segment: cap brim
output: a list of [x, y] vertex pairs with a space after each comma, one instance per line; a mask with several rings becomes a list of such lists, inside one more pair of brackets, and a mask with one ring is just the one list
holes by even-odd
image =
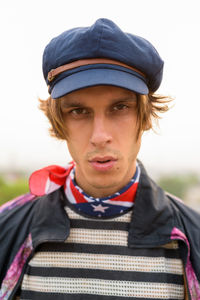
[[119, 87], [127, 89], [140, 94], [148, 94], [149, 90], [145, 82], [140, 78], [136, 75], [131, 74], [120, 70], [110, 69], [88, 69], [83, 71], [77, 72], [66, 77], [65, 77], [56, 83], [51, 92], [51, 96], [54, 100], [74, 91], [85, 88], [100, 85], [110, 85]]

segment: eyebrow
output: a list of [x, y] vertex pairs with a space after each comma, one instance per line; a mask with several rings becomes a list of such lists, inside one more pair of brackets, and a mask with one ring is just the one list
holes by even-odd
[[135, 96], [131, 97], [130, 96], [128, 97], [123, 98], [119, 99], [121, 98], [113, 100], [113, 103], [112, 101], [111, 105], [116, 103], [125, 102], [129, 102], [129, 101], [133, 102], [137, 100], [137, 96], [133, 97]]
[[62, 101], [61, 102], [61, 107], [68, 108], [69, 108], [73, 107], [71, 108], [76, 107], [83, 107], [84, 105], [79, 102], [77, 102], [73, 101], [73, 102], [69, 100], [67, 101], [68, 100], [64, 100]]
[[[63, 99], [61, 102], [61, 108], [71, 108], [82, 107], [86, 107], [86, 105], [85, 104], [80, 102], [81, 101], [71, 100], [67, 100]], [[130, 101], [133, 102], [137, 100], [137, 96], [133, 96], [133, 97], [128, 96], [128, 97], [116, 99], [112, 99], [114, 100], [109, 104], [112, 105], [117, 104], [122, 102], [126, 102]]]

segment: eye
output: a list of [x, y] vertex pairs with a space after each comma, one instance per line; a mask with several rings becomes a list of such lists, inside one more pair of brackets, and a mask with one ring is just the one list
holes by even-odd
[[84, 108], [74, 108], [76, 109], [71, 109], [73, 110], [69, 111], [70, 114], [76, 116], [80, 115], [84, 115], [88, 114], [88, 110]]
[[119, 104], [116, 104], [113, 108], [114, 111], [119, 111], [124, 110], [128, 108], [128, 105], [121, 103], [117, 103]]
[[80, 107], [76, 107], [78, 108], [74, 108], [68, 111], [67, 115], [74, 119], [81, 120], [89, 117], [91, 114], [90, 110], [88, 108]]

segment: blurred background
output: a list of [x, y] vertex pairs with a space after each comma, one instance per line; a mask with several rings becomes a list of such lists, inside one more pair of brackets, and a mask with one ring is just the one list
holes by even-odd
[[0, 0], [0, 56], [1, 62], [0, 81], [1, 85], [0, 110], [0, 204], [20, 194], [28, 191], [28, 177], [35, 170], [50, 164], [58, 164], [64, 166], [71, 160], [65, 143], [51, 138], [48, 134], [48, 122], [38, 108], [38, 97], [44, 99], [48, 97], [47, 89], [42, 74], [42, 55], [44, 48], [51, 38], [72, 27], [89, 26], [98, 18], [103, 17], [112, 19], [125, 31], [140, 35], [152, 42], [165, 62], [163, 82], [157, 93], [173, 96], [175, 98], [172, 109], [163, 115], [155, 132], [149, 131], [144, 134], [142, 147], [139, 156], [151, 176], [168, 191], [182, 198], [187, 204], [200, 211], [200, 141], [199, 137], [200, 121], [200, 101], [199, 97], [200, 79], [199, 73], [200, 67], [200, 16], [199, 0], [170, 0], [166, 1], [154, 0], [126, 0], [122, 1], [110, 0], [93, 1], [89, 0], [59, 0], [55, 1], [49, 0]]

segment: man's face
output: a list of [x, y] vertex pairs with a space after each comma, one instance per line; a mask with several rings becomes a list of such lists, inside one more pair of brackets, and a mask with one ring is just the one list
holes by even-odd
[[75, 173], [77, 184], [88, 194], [95, 197], [104, 197], [112, 194], [116, 192], [128, 183], [134, 174], [136, 167], [136, 158], [140, 147], [141, 139], [141, 135], [137, 138], [137, 102], [136, 94], [126, 89], [110, 86], [97, 86], [79, 90], [71, 93], [63, 97], [61, 103], [61, 107], [67, 132], [67, 142], [69, 151], [76, 164], [76, 168]]

